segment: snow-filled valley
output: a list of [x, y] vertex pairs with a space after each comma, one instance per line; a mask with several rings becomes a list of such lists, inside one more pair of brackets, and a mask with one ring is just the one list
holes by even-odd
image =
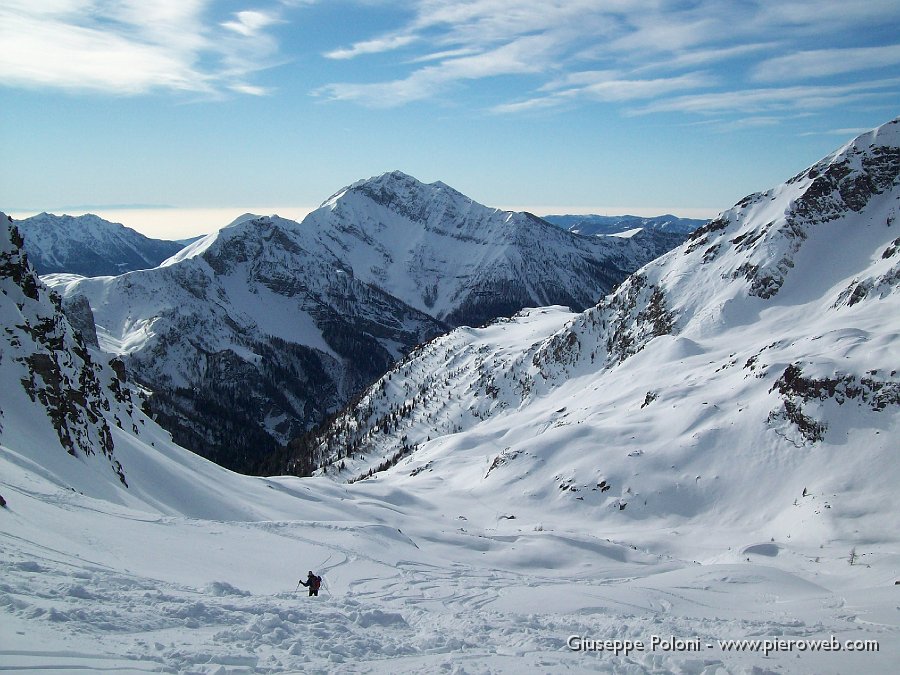
[[[194, 472], [217, 480], [219, 493], [200, 492], [190, 510], [222, 513], [222, 519], [169, 515], [83, 496], [22, 466], [4, 447], [2, 490], [10, 505], [3, 513], [0, 662], [6, 668], [43, 672], [438, 672], [499, 673], [589, 672], [680, 673], [769, 672], [889, 672], [898, 657], [898, 602], [893, 588], [884, 588], [897, 561], [880, 552], [852, 568], [838, 546], [798, 548], [783, 540], [775, 544], [749, 539], [745, 548], [728, 551], [715, 532], [681, 531], [678, 524], [633, 539], [624, 529], [613, 533], [571, 510], [570, 518], [557, 519], [536, 506], [507, 521], [500, 500], [456, 494], [419, 493], [380, 480], [344, 487], [322, 479], [257, 479], [227, 475], [212, 466]], [[878, 653], [724, 651], [718, 639], [787, 637], [825, 641], [878, 640]], [[623, 654], [572, 651], [565, 644], [572, 635], [598, 640], [644, 641], [648, 651]], [[649, 651], [652, 637], [701, 638], [701, 652]], [[315, 599], [296, 586], [309, 567], [325, 577], [323, 589]], [[651, 547], [711, 557], [700, 562], [651, 552]]]
[[[415, 349], [329, 424], [309, 447], [322, 467], [313, 478], [241, 476], [186, 451], [140, 409], [141, 392], [125, 380], [121, 361], [87, 346], [22, 257], [16, 231], [0, 242], [0, 303], [5, 331], [0, 353], [0, 551], [0, 669], [36, 672], [319, 673], [894, 673], [900, 658], [900, 533], [897, 527], [900, 435], [900, 238], [895, 220], [900, 201], [900, 124], [897, 120], [859, 138], [779, 187], [751, 196], [695, 232], [686, 243], [639, 270], [596, 306], [579, 313], [557, 306], [531, 308], [479, 328], [462, 327]], [[317, 598], [298, 585], [309, 569], [325, 578]]]

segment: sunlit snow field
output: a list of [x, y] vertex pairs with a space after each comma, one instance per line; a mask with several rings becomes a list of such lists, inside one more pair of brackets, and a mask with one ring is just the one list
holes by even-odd
[[[721, 532], [687, 525], [676, 516], [650, 530], [592, 522], [575, 507], [516, 499], [515, 513], [502, 510], [503, 498], [436, 482], [412, 493], [401, 480], [374, 480], [343, 487], [326, 479], [260, 479], [237, 476], [195, 457], [169, 450], [166, 463], [159, 460], [165, 438], [144, 435], [145, 444], [118, 432], [117, 453], [131, 469], [132, 482], [171, 486], [171, 504], [165, 489], [157, 491], [155, 509], [139, 495], [102, 500], [83, 496], [12, 450], [3, 447], [0, 474], [8, 508], [0, 512], [2, 557], [0, 667], [35, 672], [511, 672], [723, 673], [728, 672], [890, 672], [899, 657], [900, 605], [890, 577], [899, 560], [880, 547], [851, 567], [844, 549], [754, 540], [728, 546]], [[717, 640], [779, 636], [816, 640], [878, 640], [879, 653], [797, 652], [768, 654], [723, 651]], [[575, 651], [566, 645], [569, 639], [643, 641], [648, 651], [627, 654]], [[700, 639], [700, 652], [649, 651], [654, 636], [663, 641]], [[326, 580], [318, 598], [310, 598], [297, 583], [312, 568]], [[186, 500], [178, 476], [189, 476], [195, 487]]]

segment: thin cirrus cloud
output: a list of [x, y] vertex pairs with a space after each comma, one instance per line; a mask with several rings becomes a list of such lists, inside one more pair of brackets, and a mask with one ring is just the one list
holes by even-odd
[[[420, 100], [455, 96], [461, 87], [476, 88], [481, 79], [505, 77], [508, 85], [498, 89], [506, 98], [489, 107], [492, 113], [509, 114], [593, 103], [617, 104], [627, 115], [661, 110], [703, 113], [703, 103], [712, 103], [717, 113], [747, 114], [747, 109], [767, 111], [751, 120], [760, 126], [776, 123], [778, 110], [805, 109], [841, 105], [839, 90], [856, 102], [885, 96], [885, 87], [863, 76], [868, 69], [900, 64], [900, 46], [867, 44], [871, 27], [900, 22], [900, 4], [892, 0], [872, 0], [861, 7], [838, 0], [820, 0], [813, 4], [800, 0], [698, 0], [689, 3], [652, 0], [548, 0], [539, 4], [529, 0], [418, 0], [408, 4], [413, 15], [383, 33], [328, 52], [323, 56], [361, 64], [355, 70], [361, 81], [344, 80], [319, 87], [312, 93], [323, 98], [353, 102], [372, 107], [390, 107]], [[396, 52], [396, 78], [373, 81], [363, 63], [368, 56]], [[856, 73], [855, 82], [842, 91], [829, 77]], [[842, 49], [821, 49], [821, 44], [842, 44]], [[521, 45], [540, 45], [526, 54]], [[800, 102], [791, 104], [790, 94], [800, 95]]]
[[884, 46], [856, 48], [822, 49], [803, 51], [765, 60], [755, 68], [753, 75], [755, 80], [763, 82], [775, 82], [794, 79], [810, 79], [827, 77], [873, 69], [900, 66], [900, 44]]
[[492, 113], [503, 114], [558, 107], [572, 104], [587, 100], [611, 103], [630, 102], [655, 98], [686, 90], [692, 90], [712, 84], [714, 79], [705, 73], [694, 73], [668, 78], [642, 79], [630, 79], [612, 71], [578, 73], [568, 76], [564, 80], [546, 85], [543, 89], [551, 91], [550, 94], [516, 102], [500, 104], [491, 109]]
[[351, 100], [373, 107], [392, 107], [432, 97], [439, 94], [455, 83], [468, 80], [478, 80], [498, 75], [527, 74], [539, 72], [544, 55], [555, 47], [553, 40], [544, 34], [519, 37], [493, 49], [444, 59], [413, 71], [408, 77], [387, 82], [366, 84], [338, 83], [321, 88], [314, 93], [336, 100]]
[[[275, 14], [256, 10], [239, 11], [223, 22], [216, 22], [210, 16], [213, 3], [209, 0], [121, 0], [114, 2], [99, 0], [52, 0], [46, 3], [27, 0], [6, 0], [0, 8], [0, 82], [9, 86], [91, 91], [124, 95], [142, 94], [157, 90], [191, 92], [214, 96], [228, 90], [254, 95], [264, 94], [267, 90], [248, 81], [249, 76], [265, 67], [277, 48], [274, 42], [265, 38], [264, 30], [279, 20]], [[253, 39], [254, 50], [246, 49], [247, 41]]]
[[337, 49], [326, 53], [325, 56], [331, 59], [351, 59], [364, 54], [375, 54], [394, 50], [405, 46], [416, 41], [418, 38], [412, 35], [394, 35], [358, 42], [348, 48]]
[[709, 115], [731, 112], [755, 115], [781, 113], [794, 114], [838, 107], [857, 102], [877, 102], [895, 93], [900, 84], [900, 77], [843, 85], [770, 87], [698, 94], [655, 101], [633, 111], [637, 114], [665, 112], [680, 112]]

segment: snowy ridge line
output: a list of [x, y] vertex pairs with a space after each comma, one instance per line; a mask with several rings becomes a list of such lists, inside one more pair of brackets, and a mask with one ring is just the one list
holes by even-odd
[[[654, 492], [663, 497], [637, 499], [639, 517], [660, 517], [681, 483], [659, 475], [637, 493], [625, 465], [611, 472], [589, 468], [589, 452], [601, 457], [609, 450], [591, 449], [579, 427], [625, 426], [628, 419], [658, 419], [661, 404], [705, 406], [698, 420], [673, 424], [669, 444], [624, 438], [624, 456], [643, 457], [655, 446], [660, 461], [698, 446], [712, 453], [729, 428], [748, 452], [759, 446], [765, 453], [841, 446], [852, 431], [875, 435], [869, 456], [874, 463], [885, 449], [882, 430], [896, 424], [899, 354], [889, 321], [897, 305], [898, 255], [890, 227], [897, 207], [900, 165], [895, 121], [843, 148], [781, 187], [748, 198], [694, 234], [691, 241], [641, 269], [595, 307], [561, 321], [541, 335], [523, 336], [507, 347], [497, 325], [475, 330], [461, 329], [413, 353], [321, 433], [315, 456], [329, 476], [350, 480], [384, 474], [402, 482], [429, 482], [458, 462], [451, 449], [478, 447], [481, 437], [519, 437], [510, 430], [518, 426], [538, 436], [572, 436], [572, 450], [535, 442], [497, 442], [476, 473], [473, 465], [466, 474], [487, 487], [502, 472], [528, 483], [530, 493], [548, 495], [550, 486], [609, 512], [634, 513], [636, 494]], [[700, 491], [684, 514], [696, 518], [722, 499], [724, 485]], [[654, 362], [693, 367], [684, 376], [647, 367]], [[860, 292], [860, 278], [884, 279], [879, 293]], [[581, 404], [576, 393], [620, 389], [628, 398], [590, 394]], [[535, 471], [550, 464], [560, 467], [535, 485]], [[524, 321], [520, 315], [509, 330], [523, 331]], [[700, 399], [698, 388], [717, 392]], [[747, 493], [746, 487], [731, 486], [735, 493]], [[819, 509], [811, 516], [831, 516]], [[771, 334], [785, 336], [773, 344]]]
[[181, 249], [183, 245], [177, 242], [152, 239], [118, 223], [112, 223], [92, 214], [75, 217], [43, 213], [17, 221], [25, 242], [24, 246], [31, 262], [38, 274], [69, 273], [85, 276], [117, 275], [138, 269], [147, 269], [155, 267]]
[[[675, 244], [670, 234], [644, 233], [628, 238], [587, 238], [568, 233], [532, 215], [488, 209], [441, 183], [426, 185], [399, 171], [358, 182], [338, 194], [299, 223], [276, 216], [243, 215], [220, 231], [184, 248], [157, 268], [114, 277], [84, 279], [71, 275], [51, 275], [45, 278], [66, 299], [66, 308], [87, 305], [97, 325], [97, 345], [121, 357], [136, 380], [150, 392], [149, 409], [181, 444], [232, 469], [258, 474], [288, 471], [285, 446], [337, 411], [414, 347], [459, 324], [477, 325], [532, 305], [560, 304], [580, 309], [591, 305], [630, 272]], [[313, 468], [302, 454], [289, 466], [301, 475]], [[69, 313], [84, 317], [85, 330], [91, 325], [84, 308]]]
[[619, 216], [604, 216], [593, 214], [589, 215], [545, 215], [544, 219], [568, 231], [585, 236], [593, 236], [612, 235], [629, 236], [639, 230], [648, 229], [682, 235], [687, 235], [696, 229], [706, 224], [708, 220], [681, 218], [669, 214], [653, 217], [643, 217], [627, 215]]

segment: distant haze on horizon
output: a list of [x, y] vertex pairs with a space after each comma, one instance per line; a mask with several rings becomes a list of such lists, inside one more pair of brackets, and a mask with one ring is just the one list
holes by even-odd
[[[7, 213], [16, 220], [21, 220], [45, 211], [52, 214], [78, 216], [91, 213], [111, 222], [121, 224], [152, 238], [170, 240], [182, 240], [212, 233], [226, 226], [243, 214], [276, 215], [299, 222], [309, 213], [319, 207], [288, 206], [183, 208], [169, 207], [122, 208], [97, 207], [74, 209], [67, 208], [34, 210], [11, 210]], [[669, 214], [682, 218], [712, 219], [720, 212], [702, 208], [677, 210], [649, 207], [576, 207], [570, 208], [554, 206], [500, 206], [501, 210], [529, 212], [539, 216], [554, 215], [587, 215], [652, 217]]]
[[[166, 217], [179, 228], [160, 230], [146, 209], [99, 208], [97, 214], [156, 235], [183, 237], [217, 228], [249, 209], [220, 207], [229, 204], [317, 205], [344, 185], [397, 168], [426, 183], [440, 180], [482, 204], [535, 212], [710, 216], [751, 194], [781, 183], [859, 134], [898, 116], [900, 106], [900, 1], [884, 0], [850, 3], [842, 0], [700, 0], [689, 2], [571, 0], [552, 4], [526, 0], [258, 0], [253, 3], [204, 0], [65, 0], [59, 3], [8, 0], [0, 5], [0, 128], [0, 209], [24, 206], [50, 211], [59, 204], [174, 205]], [[308, 208], [294, 206], [280, 214], [295, 218]]]

